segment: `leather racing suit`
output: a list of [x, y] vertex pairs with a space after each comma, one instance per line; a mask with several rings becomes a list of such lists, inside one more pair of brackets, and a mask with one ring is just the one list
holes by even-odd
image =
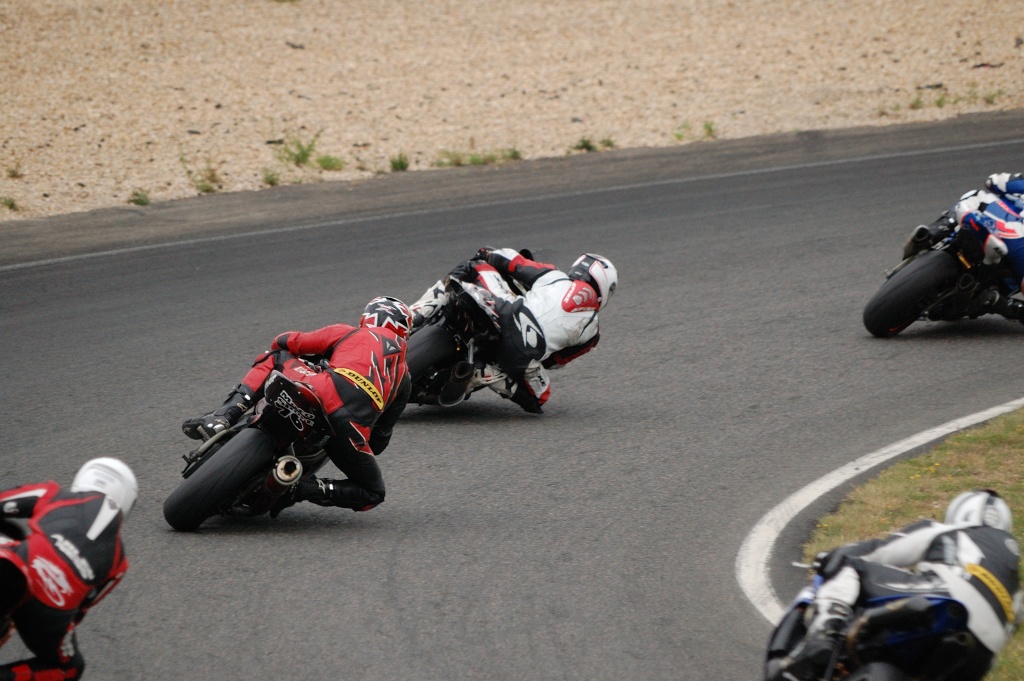
[[[589, 284], [574, 280], [551, 264], [535, 261], [510, 248], [494, 250], [482, 249], [477, 258], [459, 264], [448, 276], [482, 286], [509, 305], [501, 310], [504, 341], [498, 367], [483, 367], [480, 372], [504, 371], [510, 378], [506, 383], [489, 383], [489, 387], [531, 412], [539, 412], [551, 393], [549, 370], [560, 368], [591, 350], [599, 341], [598, 295]], [[442, 279], [427, 290], [421, 298], [409, 308], [415, 313], [428, 319], [447, 302], [444, 283]]]
[[[269, 351], [259, 356], [232, 395], [237, 401], [239, 413], [261, 397], [265, 381], [275, 368], [310, 385], [320, 400], [334, 433], [324, 446], [329, 458], [346, 476], [347, 480], [302, 479], [297, 489], [301, 496], [289, 497], [287, 501], [311, 501], [319, 505], [344, 507], [357, 511], [367, 511], [382, 503], [385, 497], [385, 485], [376, 457], [388, 446], [395, 426], [409, 399], [412, 385], [405, 359], [406, 341], [389, 329], [335, 324], [310, 332], [290, 331], [275, 338]], [[326, 360], [326, 366], [312, 369], [298, 358], [310, 356]], [[316, 490], [305, 483], [313, 480], [319, 485]]]
[[[80, 678], [86, 664], [76, 641], [75, 629], [90, 609], [115, 587], [129, 567], [120, 538], [123, 517], [120, 511], [107, 505], [104, 494], [93, 492], [72, 492], [64, 490], [53, 481], [0, 491], [0, 647], [14, 628], [35, 657], [0, 666], [0, 681], [51, 681]], [[27, 519], [27, 537], [10, 519]]]
[[985, 676], [997, 656], [1012, 636], [1024, 611], [1024, 594], [1020, 591], [1019, 576], [1020, 548], [1012, 534], [990, 526], [957, 526], [924, 519], [884, 538], [849, 544], [834, 550], [824, 561], [819, 572], [826, 580], [817, 592], [816, 602], [821, 610], [825, 604], [837, 601], [852, 607], [861, 599], [897, 595], [937, 594], [953, 597], [968, 610], [968, 627], [981, 644], [963, 662], [955, 678], [965, 681], [977, 681]]

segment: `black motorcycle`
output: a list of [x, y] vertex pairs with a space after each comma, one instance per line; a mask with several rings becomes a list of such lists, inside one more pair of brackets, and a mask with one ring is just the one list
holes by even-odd
[[506, 380], [503, 373], [485, 377], [477, 375], [476, 367], [496, 364], [501, 345], [501, 330], [497, 298], [485, 288], [449, 277], [445, 281], [448, 303], [423, 325], [414, 329], [407, 340], [407, 362], [413, 386], [411, 400], [419, 404], [454, 406], [468, 398], [471, 393], [495, 382]]
[[882, 338], [895, 336], [917, 320], [940, 321], [954, 321], [966, 318], [974, 319], [986, 313], [985, 298], [995, 292], [1002, 297], [1011, 295], [1019, 289], [1006, 258], [994, 265], [984, 264], [984, 243], [973, 231], [958, 228], [929, 248], [906, 259], [887, 275], [886, 280], [867, 304], [863, 313], [863, 324], [873, 336]]
[[332, 431], [320, 402], [309, 385], [274, 370], [264, 385], [264, 396], [249, 415], [233, 427], [223, 430], [183, 457], [186, 463], [183, 473], [184, 481], [166, 500], [163, 507], [165, 520], [177, 531], [193, 531], [214, 515], [251, 517], [267, 513], [278, 499], [305, 475], [312, 475], [325, 463], [327, 456], [323, 447]]

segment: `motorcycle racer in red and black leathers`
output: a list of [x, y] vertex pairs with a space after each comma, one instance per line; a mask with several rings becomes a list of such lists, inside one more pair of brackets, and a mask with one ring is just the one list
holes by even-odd
[[[599, 311], [604, 308], [617, 286], [617, 270], [608, 258], [590, 253], [580, 256], [565, 273], [554, 265], [533, 260], [530, 252], [525, 250], [481, 248], [473, 258], [457, 265], [447, 276], [482, 286], [505, 303], [499, 311], [502, 322], [503, 348], [496, 367], [478, 367], [479, 381], [518, 404], [528, 412], [540, 413], [551, 392], [548, 370], [560, 368], [594, 348], [599, 340]], [[431, 287], [411, 307], [417, 327], [438, 312], [448, 301], [443, 279]], [[496, 376], [500, 371], [508, 377], [506, 381], [493, 382], [487, 377]]]
[[35, 657], [0, 666], [0, 681], [55, 681], [81, 678], [86, 663], [78, 647], [75, 630], [90, 609], [117, 585], [129, 567], [120, 538], [121, 527], [137, 496], [137, 480], [128, 466], [115, 458], [97, 458], [82, 465], [69, 489], [63, 489], [55, 482], [31, 484], [0, 492], [0, 648], [15, 630]]
[[[309, 332], [291, 331], [275, 337], [269, 351], [259, 356], [225, 403], [212, 413], [185, 421], [181, 429], [192, 439], [207, 439], [238, 421], [244, 413], [262, 397], [264, 383], [272, 371], [277, 370], [310, 386], [319, 398], [334, 434], [324, 446], [329, 458], [346, 476], [345, 481], [305, 476], [271, 510], [272, 517], [297, 501], [308, 501], [323, 506], [335, 506], [360, 511], [370, 510], [385, 500], [385, 484], [376, 458], [389, 444], [394, 426], [409, 400], [411, 381], [406, 363], [406, 340], [413, 318], [407, 306], [396, 298], [378, 297], [366, 306], [358, 327], [340, 323]], [[321, 360], [319, 365], [301, 361], [300, 356]]]

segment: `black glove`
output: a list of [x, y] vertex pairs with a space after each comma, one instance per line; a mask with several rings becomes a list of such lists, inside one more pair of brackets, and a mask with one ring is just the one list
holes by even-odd
[[457, 265], [449, 272], [448, 277], [464, 282], [474, 282], [478, 279], [478, 274], [475, 268], [472, 260], [466, 260], [461, 262]]
[[835, 576], [844, 565], [847, 555], [842, 547], [829, 551], [820, 552], [816, 555], [812, 566], [820, 576], [827, 580]]
[[483, 261], [487, 261], [489, 255], [496, 249], [486, 246], [479, 249], [472, 259], [477, 260]]

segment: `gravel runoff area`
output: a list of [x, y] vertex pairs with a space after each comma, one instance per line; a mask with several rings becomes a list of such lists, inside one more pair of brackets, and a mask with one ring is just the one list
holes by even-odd
[[660, 147], [780, 132], [938, 120], [969, 112], [1024, 108], [1024, 3], [1019, 0], [614, 0], [292, 0], [0, 0], [0, 221], [43, 216], [289, 183], [368, 179], [397, 169], [426, 170], [445, 164], [498, 163], [616, 148]]

